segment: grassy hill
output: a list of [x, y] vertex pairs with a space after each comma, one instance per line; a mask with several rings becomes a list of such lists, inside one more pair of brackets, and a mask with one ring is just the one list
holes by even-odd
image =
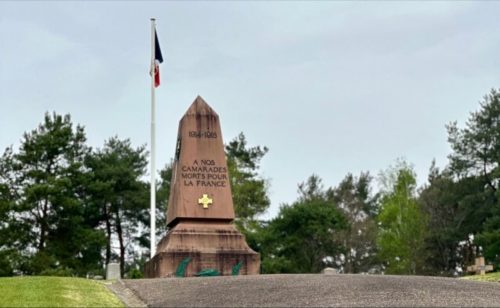
[[120, 300], [106, 288], [103, 282], [80, 278], [58, 277], [26, 277], [18, 277], [0, 278], [0, 307], [124, 307]]

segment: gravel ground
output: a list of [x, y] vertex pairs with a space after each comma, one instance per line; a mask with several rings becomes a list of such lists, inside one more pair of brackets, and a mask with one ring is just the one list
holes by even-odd
[[345, 274], [331, 275], [309, 274], [284, 275], [231, 276], [221, 277], [124, 280], [125, 285], [150, 307], [179, 307], [183, 306], [216, 307], [295, 306], [323, 307], [328, 306], [355, 307], [399, 307], [403, 306], [438, 307], [483, 307], [487, 306], [500, 307], [500, 284], [494, 283], [469, 281], [450, 278], [411, 276], [369, 275], [351, 275]]

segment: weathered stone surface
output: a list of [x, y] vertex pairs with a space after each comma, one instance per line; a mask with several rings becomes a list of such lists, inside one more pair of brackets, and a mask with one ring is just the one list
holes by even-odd
[[493, 271], [493, 266], [491, 265], [485, 265], [485, 261], [484, 257], [480, 256], [482, 257], [476, 257], [475, 260], [475, 264], [467, 267], [467, 271], [469, 272], [473, 272], [479, 275], [485, 275], [487, 271], [488, 272]]
[[322, 274], [329, 275], [334, 275], [338, 273], [338, 270], [334, 268], [326, 267], [328, 268], [326, 268], [322, 270]]
[[186, 276], [193, 276], [203, 269], [210, 268], [216, 269], [223, 275], [231, 275], [232, 267], [242, 260], [243, 264], [239, 272], [242, 275], [253, 275], [259, 273], [259, 255], [249, 248], [242, 234], [236, 230], [233, 224], [229, 223], [216, 222], [208, 223], [200, 221], [179, 222], [160, 242], [157, 247], [157, 253], [153, 259], [149, 262], [145, 268], [145, 273], [146, 277], [173, 277], [176, 270], [181, 261], [188, 256], [191, 260], [187, 267]]
[[108, 263], [106, 267], [106, 280], [116, 280], [121, 278], [120, 271], [120, 264], [118, 263]]
[[[218, 115], [199, 95], [180, 121], [171, 185], [171, 191], [167, 216], [167, 224], [172, 227], [181, 219], [210, 219], [230, 221], [234, 219], [234, 211], [222, 136]], [[202, 198], [204, 194], [213, 201], [205, 207], [198, 202]]]
[[191, 259], [185, 271], [185, 276], [193, 276], [206, 268], [215, 269], [223, 275], [231, 275], [232, 267], [242, 262], [239, 274], [244, 275], [259, 274], [260, 256], [248, 246], [243, 235], [233, 226], [234, 210], [221, 130], [218, 115], [202, 98], [198, 96], [180, 121], [171, 183], [171, 190], [167, 215], [167, 223], [170, 229], [167, 234], [157, 245], [157, 252], [153, 259], [145, 264], [145, 277], [173, 277], [181, 261], [188, 257]]

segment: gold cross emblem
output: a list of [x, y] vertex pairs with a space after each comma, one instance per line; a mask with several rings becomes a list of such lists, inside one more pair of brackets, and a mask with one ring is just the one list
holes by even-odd
[[209, 198], [207, 194], [203, 194], [202, 198], [199, 198], [198, 201], [199, 204], [203, 205], [203, 208], [207, 209], [209, 204], [211, 204], [213, 203], [213, 199]]

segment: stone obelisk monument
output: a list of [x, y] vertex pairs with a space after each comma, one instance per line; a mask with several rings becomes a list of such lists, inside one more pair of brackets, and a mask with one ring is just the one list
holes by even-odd
[[259, 274], [260, 258], [247, 244], [243, 235], [235, 228], [233, 221], [235, 217], [227, 166], [218, 114], [199, 96], [198, 96], [180, 121], [174, 161], [167, 215], [167, 223], [169, 230], [166, 235], [158, 244], [156, 254], [145, 266], [145, 277], [173, 277], [183, 261], [186, 265], [183, 276], [193, 276], [205, 270], [215, 270], [222, 275], [231, 275], [236, 267], [241, 275]]

